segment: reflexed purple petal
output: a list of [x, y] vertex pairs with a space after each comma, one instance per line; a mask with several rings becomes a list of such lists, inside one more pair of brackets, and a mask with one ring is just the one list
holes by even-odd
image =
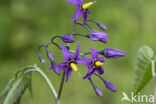
[[99, 67], [95, 69], [100, 75], [104, 73], [104, 69], [101, 67]]
[[92, 67], [93, 65], [93, 61], [92, 60], [88, 58], [83, 58], [85, 59], [78, 60], [77, 62], [85, 65], [89, 67]]
[[76, 60], [77, 60], [81, 57], [79, 57], [80, 51], [80, 42], [78, 42], [78, 46], [76, 51], [74, 55], [73, 54], [73, 59]]
[[113, 84], [110, 82], [106, 82], [105, 84], [108, 89], [114, 92], [116, 92], [117, 91]]
[[105, 43], [107, 42], [107, 39], [109, 35], [110, 34], [106, 33], [94, 30], [94, 31], [91, 32], [90, 35], [91, 40], [96, 41], [101, 41]]
[[63, 35], [62, 37], [61, 35], [61, 38], [64, 42], [69, 43], [75, 42], [74, 41], [74, 40], [71, 36], [67, 35]]
[[89, 68], [87, 75], [82, 78], [85, 79], [91, 77], [94, 73], [95, 71], [92, 66], [91, 68]]
[[60, 71], [57, 66], [55, 62], [53, 60], [51, 63], [51, 67], [46, 68], [49, 70], [53, 70], [58, 74], [60, 74]]
[[71, 3], [76, 6], [79, 7], [81, 7], [79, 6], [85, 2], [82, 0], [69, 0], [65, 2], [70, 3]]
[[84, 18], [83, 24], [86, 24], [88, 16], [88, 9], [84, 12], [83, 13], [83, 20]]
[[99, 96], [103, 96], [103, 94], [101, 90], [97, 87], [94, 88], [97, 95]]
[[82, 12], [80, 7], [78, 7], [72, 19], [72, 21], [74, 21], [78, 18], [83, 14], [83, 10]]
[[57, 65], [58, 69], [62, 70], [60, 69], [66, 69], [67, 67], [67, 62], [65, 62]]
[[72, 71], [72, 69], [71, 68], [67, 68], [66, 71], [66, 83], [69, 79], [71, 75]]
[[93, 61], [89, 58], [85, 58], [80, 60], [79, 60], [76, 62], [83, 64], [87, 66], [91, 66], [93, 63]]
[[97, 58], [98, 58], [98, 53], [96, 49], [91, 48], [91, 53], [93, 61], [94, 60]]
[[104, 57], [100, 57], [99, 59], [98, 57], [98, 61], [102, 62], [103, 64], [104, 62]]
[[72, 56], [68, 49], [62, 44], [61, 43], [61, 47], [64, 59], [67, 61], [71, 60], [72, 58]]
[[110, 48], [106, 48], [104, 52], [104, 56], [107, 58], [115, 58], [125, 56], [125, 52], [120, 50]]

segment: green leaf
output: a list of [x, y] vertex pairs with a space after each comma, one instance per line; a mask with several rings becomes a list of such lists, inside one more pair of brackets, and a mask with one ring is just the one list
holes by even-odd
[[138, 50], [137, 57], [135, 70], [134, 81], [133, 88], [133, 92], [136, 94], [139, 92], [145, 87], [152, 77], [151, 64], [151, 60], [152, 60], [154, 56], [154, 52], [153, 51], [150, 47], [146, 46], [143, 46]]
[[3, 92], [0, 98], [0, 103], [3, 104], [19, 104], [20, 102], [20, 100], [22, 96], [28, 87], [31, 94], [32, 91], [31, 86], [31, 78], [32, 80], [31, 75], [32, 71], [33, 71], [31, 67], [27, 67], [29, 68], [26, 68], [15, 73], [14, 77], [10, 80], [7, 86]]
[[15, 80], [15, 84], [14, 82], [13, 85], [9, 92], [8, 93], [4, 101], [4, 104], [16, 104], [16, 102], [18, 102], [23, 94], [24, 94], [25, 91], [28, 86], [28, 83], [24, 77], [22, 77], [16, 81]]

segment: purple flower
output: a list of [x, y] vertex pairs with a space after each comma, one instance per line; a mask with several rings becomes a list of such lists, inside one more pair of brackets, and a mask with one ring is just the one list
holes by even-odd
[[67, 3], [69, 3], [69, 2], [76, 6], [77, 8], [77, 9], [73, 18], [72, 17], [72, 21], [74, 21], [82, 15], [83, 15], [83, 19], [84, 19], [83, 23], [84, 25], [87, 21], [89, 10], [88, 9], [94, 2], [83, 3], [85, 2], [82, 0], [68, 0]]
[[75, 41], [74, 40], [71, 36], [67, 35], [62, 35], [64, 36], [60, 36], [63, 41], [67, 43], [71, 43]]
[[51, 62], [51, 67], [48, 67], [48, 70], [53, 70], [58, 74], [60, 74], [60, 71], [57, 66], [54, 60], [54, 58], [53, 54], [49, 51], [47, 46], [45, 46], [46, 52], [47, 52], [47, 56]]
[[83, 79], [91, 77], [91, 75], [93, 75], [96, 70], [100, 75], [104, 73], [104, 71], [102, 67], [101, 67], [104, 63], [104, 58], [103, 57], [99, 57], [98, 54], [97, 50], [92, 48], [91, 47], [91, 52], [92, 58], [91, 59], [87, 58], [82, 59], [78, 61], [80, 63], [85, 65], [89, 67], [89, 69], [87, 74], [84, 78], [83, 76]]
[[108, 33], [104, 33], [96, 30], [93, 30], [90, 34], [90, 36], [91, 40], [96, 41], [101, 41], [105, 43], [107, 42], [107, 39], [109, 35]]
[[100, 52], [100, 54], [104, 55], [106, 58], [111, 58], [111, 59], [120, 57], [125, 56], [125, 52], [123, 51], [111, 48], [106, 48], [105, 50]]
[[80, 55], [80, 43], [78, 43], [78, 47], [74, 55], [72, 56], [68, 49], [63, 45], [61, 45], [61, 47], [64, 59], [66, 62], [64, 62], [56, 66], [61, 70], [62, 69], [64, 69], [66, 73], [66, 83], [68, 81], [71, 75], [73, 69], [75, 72], [79, 72], [78, 71], [77, 65], [76, 67], [77, 62], [80, 58], [79, 53]]

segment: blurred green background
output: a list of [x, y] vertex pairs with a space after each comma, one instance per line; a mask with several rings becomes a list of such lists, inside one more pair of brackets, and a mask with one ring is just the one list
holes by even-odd
[[[122, 92], [129, 93], [132, 88], [136, 58], [137, 49], [142, 45], [150, 45], [155, 51], [156, 27], [156, 0], [97, 0], [97, 3], [90, 8], [91, 14], [89, 15], [89, 19], [100, 21], [105, 24], [108, 28], [108, 33], [110, 33], [107, 44], [104, 44], [100, 42], [91, 41], [83, 37], [75, 37], [75, 43], [70, 46], [76, 50], [78, 40], [81, 41], [81, 52], [87, 52], [92, 47], [101, 50], [107, 47], [123, 50], [126, 52], [126, 56], [122, 58], [116, 59], [111, 60], [105, 59], [106, 64], [104, 66], [105, 74], [101, 75], [106, 79], [112, 82], [116, 87], [118, 91], [114, 93], [106, 89], [104, 85], [101, 80], [95, 77], [93, 79], [96, 85], [103, 91], [104, 95], [103, 97], [98, 97], [94, 92], [93, 88], [88, 80], [84, 80], [75, 73], [73, 72], [71, 77], [69, 81], [65, 84], [62, 95], [62, 104], [121, 104], [127, 104], [127, 102], [121, 102]], [[39, 44], [43, 43], [47, 43], [53, 36], [63, 34], [71, 34], [73, 24], [71, 20], [76, 8], [71, 4], [65, 3], [65, 0], [0, 0], [0, 93], [3, 91], [10, 78], [12, 77], [14, 72], [26, 66], [36, 64], [45, 72], [54, 84], [56, 89], [58, 90], [59, 84], [62, 76], [58, 76], [52, 71], [46, 70], [46, 67], [41, 64], [38, 59], [38, 48]], [[22, 99], [21, 104], [54, 104], [54, 100], [47, 85], [44, 81], [38, 74], [34, 73], [33, 76], [33, 89], [34, 97], [32, 98], [27, 90]], [[62, 62], [64, 61], [60, 50], [53, 46], [51, 46], [50, 49], [54, 55], [57, 62]], [[152, 80], [142, 93], [143, 94], [152, 94], [153, 88]], [[80, 73], [84, 76], [87, 71], [87, 67], [80, 65], [79, 66]], [[76, 32], [84, 32], [83, 28], [78, 27]], [[61, 43], [61, 41], [59, 40], [55, 42]], [[42, 54], [45, 54], [44, 49]]]

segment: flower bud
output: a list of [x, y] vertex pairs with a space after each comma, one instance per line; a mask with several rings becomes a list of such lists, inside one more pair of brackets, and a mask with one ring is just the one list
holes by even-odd
[[96, 21], [95, 22], [99, 28], [103, 30], [107, 30], [107, 28], [103, 23]]
[[60, 36], [63, 41], [67, 43], [73, 43], [74, 41], [74, 40], [71, 36], [67, 35], [62, 35], [64, 36]]
[[45, 58], [44, 58], [40, 55], [39, 54], [39, 59], [42, 64], [46, 65], [46, 61]]
[[116, 58], [120, 57], [125, 56], [125, 52], [120, 50], [110, 48], [106, 48], [105, 50], [100, 52], [100, 54], [104, 55], [106, 58], [113, 58], [111, 59]]
[[105, 43], [107, 42], [107, 39], [109, 35], [108, 33], [105, 33], [95, 30], [91, 32], [90, 35], [91, 40], [96, 41], [101, 41]]
[[103, 94], [101, 90], [97, 87], [94, 88], [94, 89], [97, 95], [99, 96], [103, 96]]
[[107, 30], [107, 28], [103, 23], [93, 20], [89, 20], [87, 21], [92, 22], [96, 24], [99, 28], [103, 30]]
[[97, 87], [96, 87], [90, 77], [89, 76], [88, 81], [89, 79], [94, 89], [96, 94], [99, 96], [103, 96], [103, 94], [101, 90]]
[[105, 86], [110, 90], [114, 92], [116, 92], [117, 91], [113, 84], [112, 83], [107, 81], [106, 83], [105, 81]]
[[54, 61], [54, 56], [53, 55], [49, 50], [47, 46], [45, 46], [45, 48], [47, 53], [47, 57], [52, 61]]

